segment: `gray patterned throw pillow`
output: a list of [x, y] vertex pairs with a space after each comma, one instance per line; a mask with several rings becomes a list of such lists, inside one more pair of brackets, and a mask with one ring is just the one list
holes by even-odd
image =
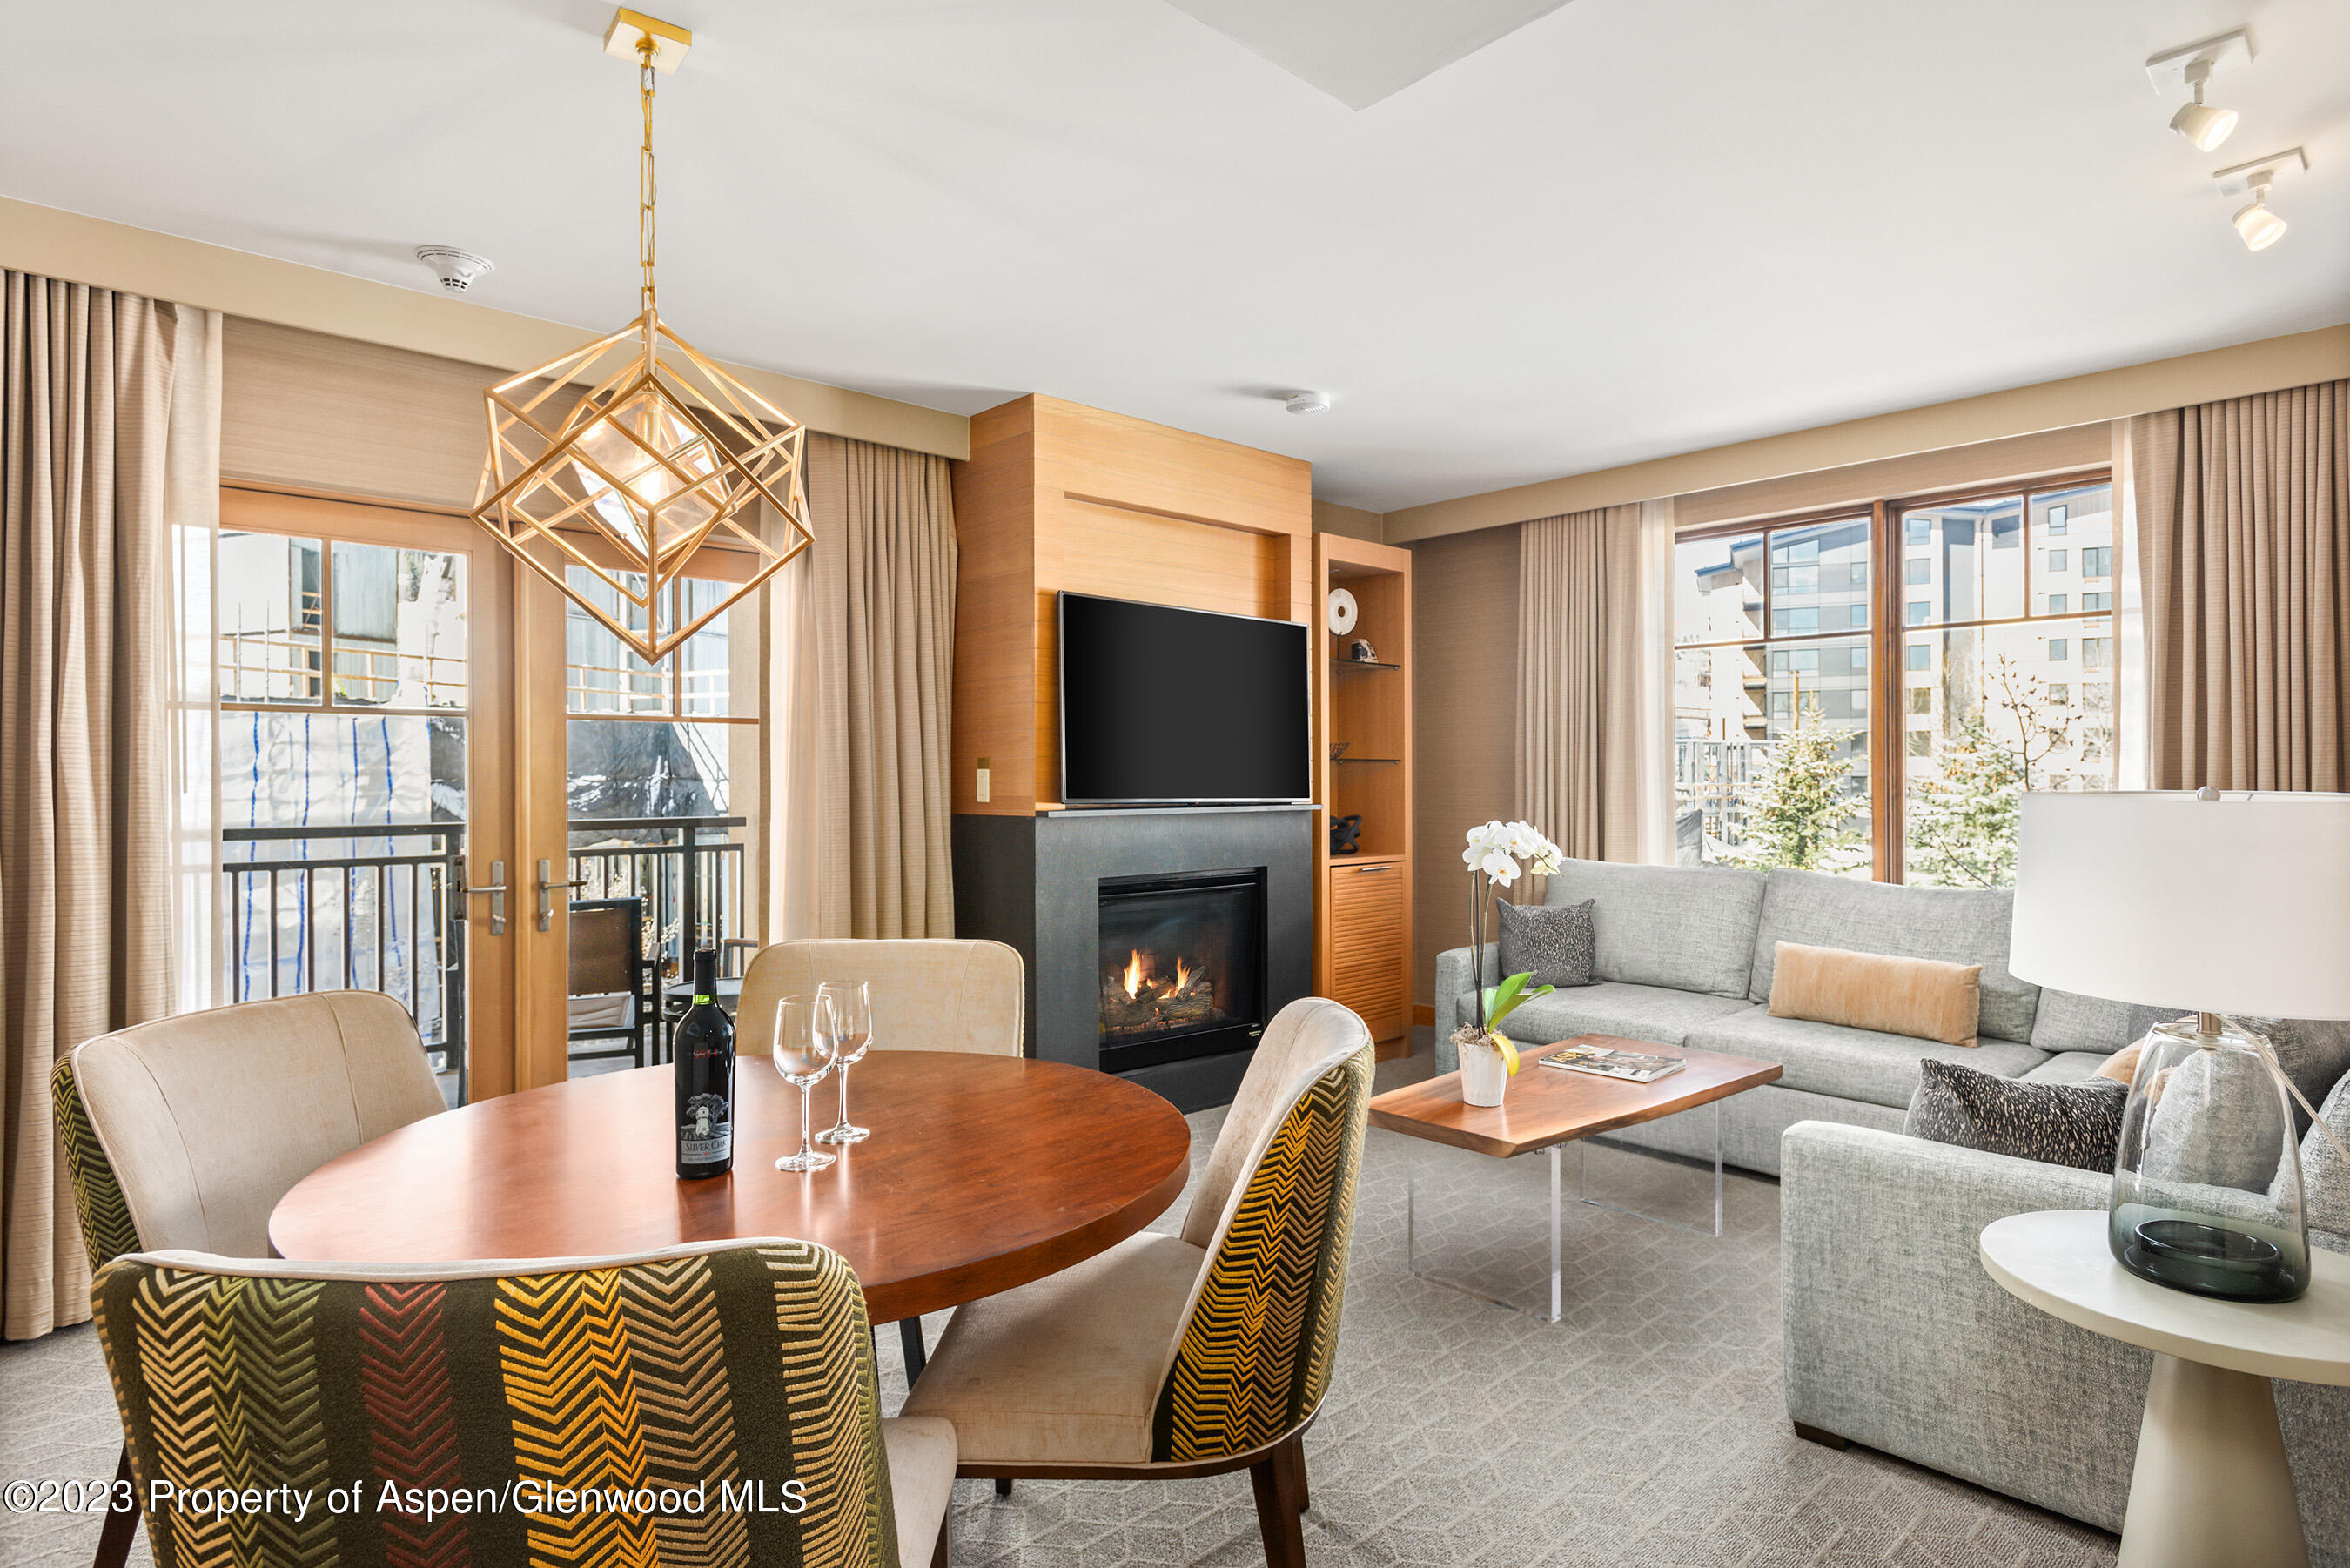
[[1595, 985], [1596, 940], [1593, 912], [1595, 899], [1569, 905], [1522, 907], [1500, 902], [1500, 960], [1503, 975], [1532, 971], [1534, 985], [1547, 984], [1562, 988]]
[[2117, 1082], [2096, 1079], [2076, 1084], [2025, 1083], [1929, 1058], [1920, 1060], [1921, 1079], [1909, 1105], [1903, 1129], [1909, 1136], [1979, 1150], [2096, 1171], [2110, 1171], [2114, 1165], [2128, 1090]]

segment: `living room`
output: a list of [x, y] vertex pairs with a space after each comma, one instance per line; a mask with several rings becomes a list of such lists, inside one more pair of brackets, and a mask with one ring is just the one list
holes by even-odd
[[374, 7], [1, 5], [20, 62], [0, 111], [0, 1559], [29, 1564], [593, 1563], [2097, 1565], [2350, 1568], [2350, 11], [2331, 0], [1638, 5], [1621, 0], [947, 0], [932, 5], [417, 0]]

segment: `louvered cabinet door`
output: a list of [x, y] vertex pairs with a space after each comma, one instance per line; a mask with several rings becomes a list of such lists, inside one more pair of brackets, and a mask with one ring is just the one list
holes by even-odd
[[1409, 906], [1407, 866], [1401, 861], [1332, 867], [1329, 901], [1335, 999], [1361, 1015], [1376, 1041], [1406, 1037], [1409, 1024]]

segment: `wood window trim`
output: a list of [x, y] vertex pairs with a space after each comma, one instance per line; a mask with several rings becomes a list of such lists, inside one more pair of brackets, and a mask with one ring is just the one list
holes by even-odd
[[[1873, 880], [1896, 883], [1903, 874], [1906, 786], [1905, 691], [1907, 643], [1910, 632], [1934, 633], [2117, 616], [2116, 610], [2030, 614], [2033, 546], [2032, 496], [2116, 482], [2111, 466], [2096, 466], [1735, 521], [1709, 524], [1675, 533], [1674, 545], [1738, 537], [1760, 537], [1763, 550], [1762, 631], [1754, 638], [1672, 644], [1673, 653], [1747, 647], [1778, 648], [1866, 638], [1874, 678], [1869, 684], [1869, 779]], [[2012, 496], [2022, 499], [2023, 615], [1930, 623], [1913, 628], [1903, 622], [1902, 545], [1897, 535], [1908, 513]], [[1778, 531], [1865, 518], [1869, 521], [1872, 623], [1862, 634], [1849, 630], [1772, 636], [1769, 535]], [[2121, 553], [2124, 536], [2116, 512], [2110, 547]]]

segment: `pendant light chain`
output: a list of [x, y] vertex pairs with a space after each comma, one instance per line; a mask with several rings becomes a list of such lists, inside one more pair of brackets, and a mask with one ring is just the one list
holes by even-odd
[[650, 33], [642, 35], [639, 45], [642, 116], [639, 207], [641, 287], [640, 308], [652, 311], [655, 302], [655, 217], [656, 182], [652, 132], [653, 109], [656, 88], [654, 58], [658, 44]]

